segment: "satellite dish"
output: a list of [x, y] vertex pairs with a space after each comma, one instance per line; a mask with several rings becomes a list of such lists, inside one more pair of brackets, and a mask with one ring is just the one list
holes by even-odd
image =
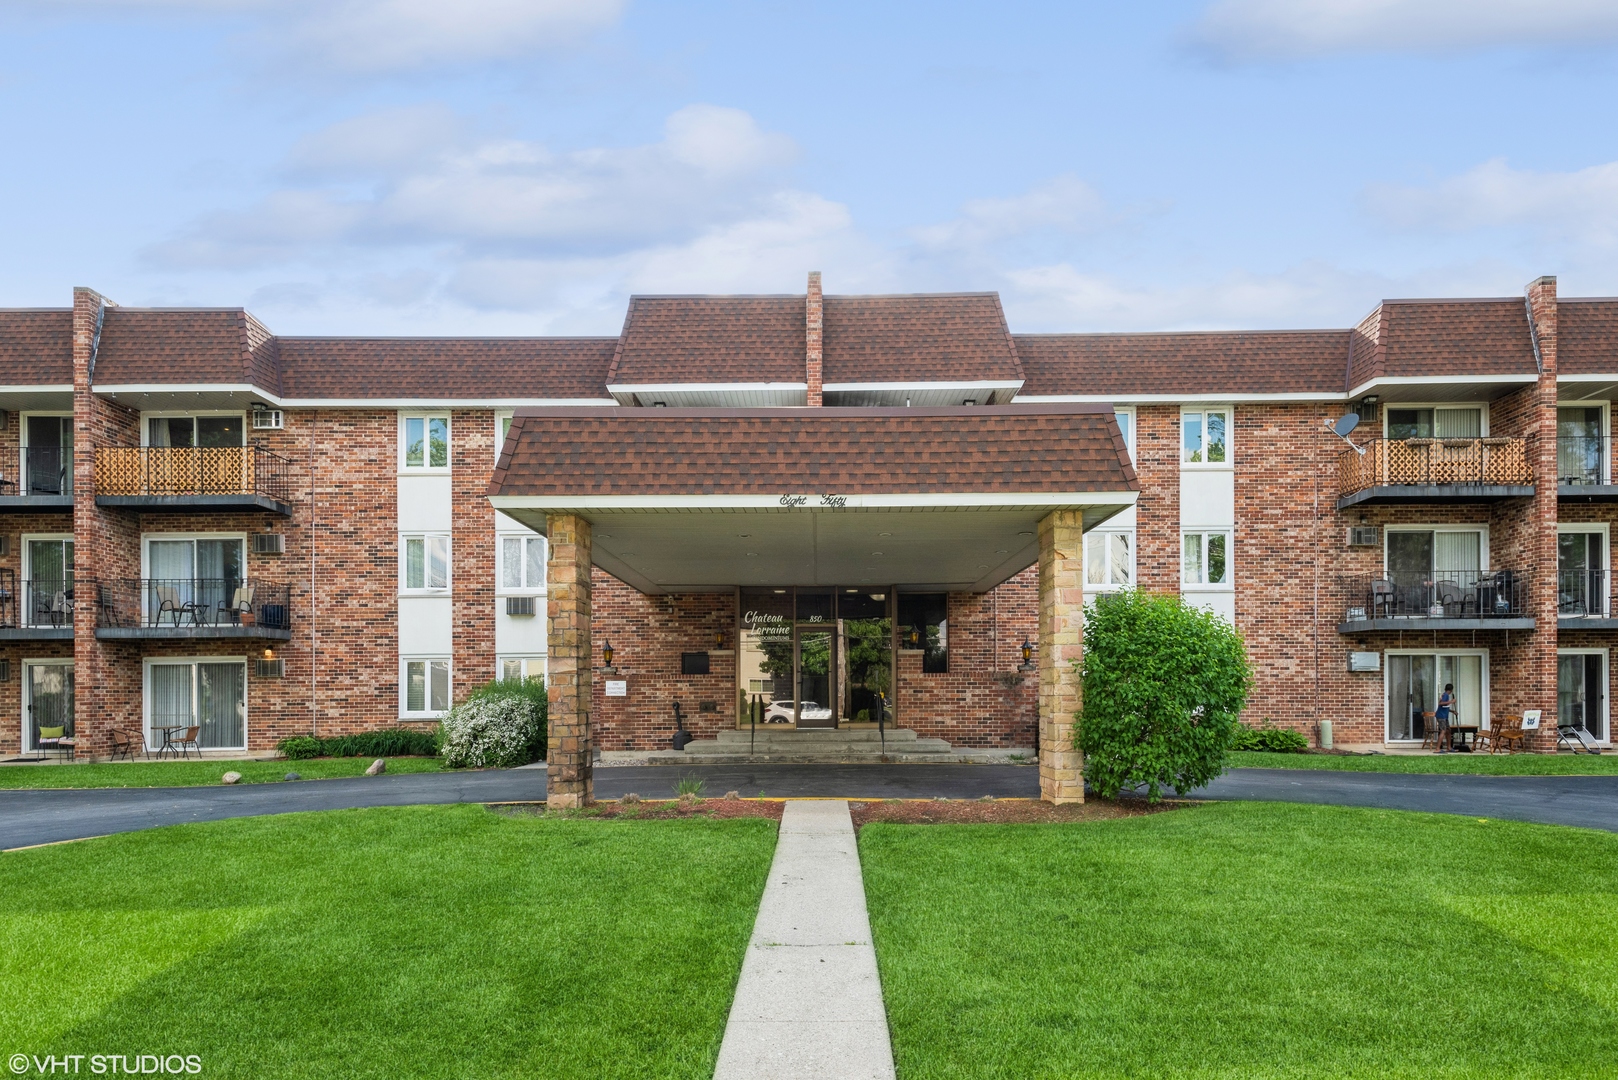
[[1338, 436], [1346, 438], [1349, 434], [1357, 428], [1361, 418], [1355, 413], [1350, 412], [1334, 423], [1331, 428]]

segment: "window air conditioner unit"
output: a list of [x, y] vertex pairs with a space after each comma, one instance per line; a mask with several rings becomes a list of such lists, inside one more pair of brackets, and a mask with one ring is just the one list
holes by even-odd
[[534, 616], [536, 612], [536, 598], [532, 596], [513, 596], [506, 598], [506, 615], [511, 616]]
[[280, 555], [285, 553], [284, 533], [259, 533], [253, 534], [253, 554], [268, 555], [266, 554]]
[[255, 409], [252, 414], [252, 426], [254, 430], [281, 430], [284, 426], [284, 416], [282, 410]]
[[1378, 546], [1380, 539], [1378, 527], [1353, 527], [1349, 529], [1348, 546]]
[[258, 658], [256, 662], [256, 676], [263, 678], [278, 678], [284, 676], [284, 658], [267, 659]]

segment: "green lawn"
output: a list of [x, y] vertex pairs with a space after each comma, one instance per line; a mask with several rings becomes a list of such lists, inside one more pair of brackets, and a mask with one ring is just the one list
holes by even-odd
[[620, 822], [497, 815], [477, 806], [372, 809], [265, 817], [175, 827], [0, 855], [0, 1054], [174, 1053], [199, 1055], [205, 1077], [686, 1077], [709, 1078], [774, 846], [775, 824], [761, 819]]
[[1230, 755], [1231, 768], [1277, 768], [1412, 773], [1502, 775], [1618, 775], [1618, 753], [1588, 754], [1508, 754], [1468, 753], [1436, 755], [1366, 755], [1304, 754], [1234, 751]]
[[1615, 1076], [1618, 1064], [1618, 834], [1402, 812], [1278, 804], [1219, 804], [1149, 816], [1065, 825], [867, 826], [859, 838], [869, 907], [901, 1078], [1221, 1077], [1386, 1077]]
[[[360, 776], [373, 763], [374, 757], [309, 759], [300, 761], [258, 760], [149, 761], [0, 766], [0, 789], [21, 788], [80, 788], [188, 786], [218, 784], [225, 771], [240, 772], [243, 784], [280, 781], [291, 771], [306, 779]], [[387, 759], [388, 773], [436, 772], [443, 768], [440, 758], [401, 757]]]

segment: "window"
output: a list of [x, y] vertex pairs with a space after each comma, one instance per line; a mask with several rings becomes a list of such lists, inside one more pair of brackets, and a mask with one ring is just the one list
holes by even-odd
[[1609, 739], [1607, 710], [1606, 677], [1607, 654], [1605, 650], [1569, 650], [1558, 652], [1558, 683], [1557, 723], [1585, 731], [1593, 740], [1603, 742]]
[[504, 657], [500, 659], [500, 678], [504, 681], [519, 681], [545, 677], [545, 656], [534, 656]]
[[402, 577], [404, 591], [439, 591], [449, 588], [450, 539], [449, 535], [429, 534], [403, 537], [403, 551], [404, 569]]
[[245, 446], [245, 430], [244, 413], [206, 415], [148, 416], [146, 422], [147, 445], [153, 447], [189, 447], [212, 448]]
[[24, 536], [23, 541], [23, 567], [24, 589], [22, 615], [23, 625], [59, 627], [72, 624], [75, 592], [74, 567], [74, 540], [60, 536], [44, 537]]
[[1134, 408], [1120, 408], [1115, 410], [1115, 416], [1132, 462], [1134, 459], [1135, 448], [1134, 435]]
[[1563, 617], [1604, 616], [1606, 608], [1606, 558], [1607, 534], [1605, 529], [1594, 526], [1560, 526], [1558, 538], [1558, 614]]
[[947, 608], [947, 595], [942, 593], [916, 594], [901, 593], [898, 597], [898, 616], [901, 648], [923, 651], [923, 673], [948, 673], [949, 664]]
[[1182, 583], [1187, 586], [1227, 586], [1231, 585], [1230, 566], [1230, 534], [1226, 532], [1196, 532], [1183, 534], [1183, 548]]
[[1085, 535], [1086, 587], [1105, 589], [1130, 586], [1133, 575], [1133, 556], [1134, 538], [1132, 532], [1119, 532], [1093, 531]]
[[1394, 440], [1417, 438], [1476, 438], [1483, 436], [1483, 410], [1477, 407], [1459, 408], [1402, 408], [1390, 406], [1386, 411], [1387, 423], [1387, 438]]
[[1212, 465], [1223, 465], [1230, 463], [1229, 428], [1230, 412], [1226, 408], [1182, 412], [1182, 462], [1189, 464]]
[[536, 535], [504, 535], [499, 538], [500, 552], [500, 588], [502, 592], [544, 590], [546, 583], [547, 542], [545, 537]]
[[513, 421], [513, 414], [508, 411], [495, 412], [495, 425], [494, 458], [498, 462]]
[[435, 717], [447, 712], [450, 706], [450, 661], [446, 658], [407, 659], [404, 664], [404, 697], [402, 715], [406, 717]]
[[166, 618], [180, 619], [179, 612], [200, 611], [211, 615], [229, 607], [245, 577], [245, 537], [194, 536], [157, 534], [145, 538], [145, 585], [142, 591], [143, 612], [152, 625]]
[[1604, 408], [1598, 406], [1564, 406], [1557, 409], [1558, 483], [1587, 485], [1605, 483], [1606, 469]]
[[72, 495], [73, 463], [73, 421], [71, 416], [45, 415], [34, 414], [25, 417], [22, 431], [23, 459], [19, 464], [19, 476], [27, 485], [21, 493], [31, 495]]
[[447, 469], [449, 465], [449, 419], [447, 415], [431, 416], [407, 416], [403, 418], [403, 467], [409, 470]]
[[197, 658], [182, 660], [147, 660], [145, 670], [147, 736], [153, 746], [162, 745], [165, 729], [172, 737], [189, 727], [198, 727], [198, 745], [203, 749], [246, 749], [246, 663], [244, 659]]

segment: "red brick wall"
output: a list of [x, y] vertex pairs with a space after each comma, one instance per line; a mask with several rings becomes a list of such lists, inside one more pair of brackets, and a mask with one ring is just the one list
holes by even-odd
[[496, 557], [495, 514], [486, 495], [494, 460], [494, 413], [487, 410], [457, 410], [452, 415], [452, 556], [453, 684], [456, 700], [463, 700], [472, 691], [497, 676], [495, 646], [495, 613]]
[[1135, 462], [1140, 488], [1137, 511], [1136, 564], [1137, 585], [1144, 591], [1178, 593], [1180, 588], [1180, 448], [1180, 411], [1178, 405], [1144, 405], [1137, 408]]

